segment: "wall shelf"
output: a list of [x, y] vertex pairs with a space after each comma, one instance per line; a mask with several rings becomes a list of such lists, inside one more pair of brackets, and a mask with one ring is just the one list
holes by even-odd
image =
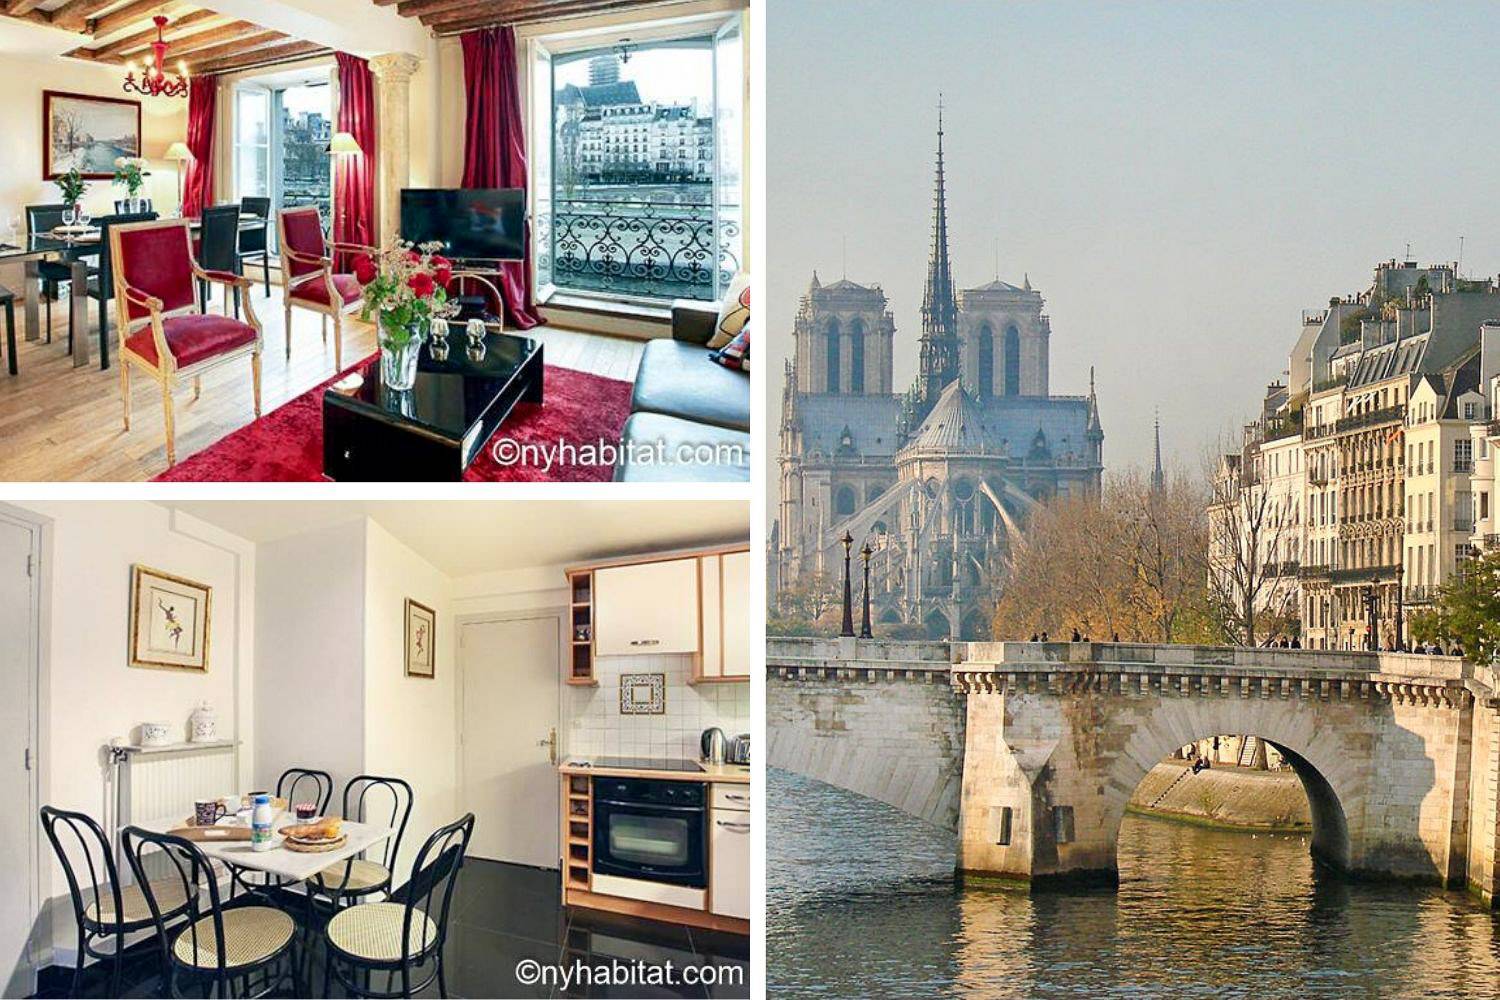
[[593, 575], [591, 570], [575, 570], [568, 573], [571, 596], [569, 661], [566, 682], [571, 685], [582, 686], [597, 686], [594, 667], [595, 652], [594, 643]]

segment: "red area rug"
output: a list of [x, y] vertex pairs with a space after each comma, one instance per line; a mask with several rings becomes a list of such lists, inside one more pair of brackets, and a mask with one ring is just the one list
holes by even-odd
[[[619, 444], [623, 426], [630, 412], [631, 383], [548, 365], [544, 371], [544, 404], [519, 403], [465, 475], [465, 480], [494, 482], [611, 481], [613, 473], [612, 455], [602, 453]], [[237, 482], [322, 481], [322, 397], [333, 378], [154, 477], [158, 482]], [[495, 445], [505, 439], [526, 449], [511, 454], [539, 453], [543, 449], [556, 456], [551, 464], [520, 461], [505, 465], [495, 458]], [[362, 370], [375, 356], [351, 368]]]

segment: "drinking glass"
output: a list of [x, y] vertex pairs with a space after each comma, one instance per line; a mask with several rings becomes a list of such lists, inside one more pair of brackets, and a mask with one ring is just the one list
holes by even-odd
[[77, 223], [79, 226], [86, 227], [90, 224], [92, 217], [91, 212], [87, 209], [80, 206], [77, 213]]
[[76, 223], [78, 213], [76, 208], [70, 206], [65, 208], [62, 215], [62, 220], [65, 227], [73, 227]]

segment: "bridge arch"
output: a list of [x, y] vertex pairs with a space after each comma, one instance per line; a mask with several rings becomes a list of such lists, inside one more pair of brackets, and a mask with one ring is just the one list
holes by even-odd
[[[1278, 751], [1287, 761], [1298, 778], [1308, 801], [1312, 824], [1310, 852], [1317, 862], [1337, 872], [1347, 872], [1351, 867], [1349, 823], [1339, 792], [1309, 755], [1328, 758], [1327, 750], [1310, 744], [1295, 748], [1282, 741], [1288, 739], [1306, 743], [1306, 735], [1282, 731], [1282, 739], [1244, 727], [1248, 723], [1236, 720], [1233, 724], [1209, 722], [1208, 727], [1223, 725], [1212, 732], [1200, 732], [1183, 743], [1164, 746], [1156, 761], [1143, 767], [1135, 754], [1131, 756], [1131, 773], [1139, 773], [1139, 779], [1125, 790], [1125, 803], [1106, 792], [1111, 799], [1109, 810], [1105, 814], [1107, 826], [1105, 834], [1113, 843], [1117, 860], [1120, 828], [1126, 806], [1140, 784], [1155, 765], [1185, 744], [1227, 733], [1258, 737]], [[1325, 767], [1332, 769], [1337, 762], [1325, 759]], [[1163, 736], [1157, 745], [1170, 743], [1171, 737]], [[1143, 753], [1151, 752], [1143, 747]]]

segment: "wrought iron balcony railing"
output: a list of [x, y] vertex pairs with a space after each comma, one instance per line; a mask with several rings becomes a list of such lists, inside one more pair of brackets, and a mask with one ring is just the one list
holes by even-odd
[[559, 288], [661, 299], [682, 298], [713, 300], [716, 286], [725, 287], [738, 270], [741, 227], [737, 219], [738, 206], [719, 206], [717, 220], [714, 206], [704, 202], [671, 203], [641, 200], [554, 199], [550, 211], [537, 212], [535, 241], [539, 272]]
[[1395, 405], [1372, 411], [1339, 418], [1335, 423], [1336, 431], [1340, 433], [1402, 421], [1407, 411], [1405, 405]]

